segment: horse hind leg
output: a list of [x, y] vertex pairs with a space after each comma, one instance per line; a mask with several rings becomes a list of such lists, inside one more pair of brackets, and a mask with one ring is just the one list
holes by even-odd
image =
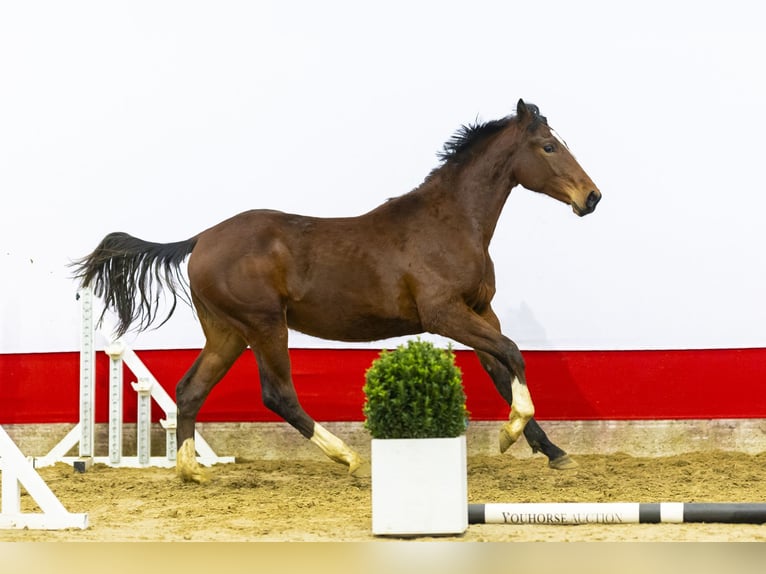
[[178, 383], [176, 389], [176, 399], [178, 411], [178, 418], [176, 435], [179, 446], [176, 459], [176, 473], [182, 481], [202, 483], [207, 480], [207, 476], [197, 460], [194, 438], [196, 420], [199, 410], [212, 389], [223, 377], [246, 347], [244, 340], [232, 332], [214, 331], [208, 327], [205, 331], [207, 338], [206, 344], [192, 366]]
[[357, 477], [369, 475], [369, 464], [355, 451], [349, 447], [340, 439], [311, 418], [305, 411], [300, 403], [292, 381], [289, 355], [287, 345], [287, 326], [282, 329], [274, 329], [280, 333], [271, 332], [250, 342], [258, 364], [264, 405], [282, 418], [318, 447], [332, 460], [348, 467], [349, 473]]
[[358, 453], [349, 447], [340, 439], [318, 423], [314, 422], [313, 431], [310, 438], [311, 442], [315, 444], [331, 459], [347, 466], [349, 474], [359, 478], [370, 476], [371, 470], [369, 462], [364, 460]]
[[[291, 380], [288, 386], [281, 381], [275, 383], [271, 376], [262, 372], [261, 377], [264, 405], [277, 414], [322, 450], [322, 452], [332, 460], [348, 467], [349, 474], [357, 477], [370, 476], [370, 465], [358, 453], [345, 444], [342, 440], [315, 421], [303, 410], [297, 398]], [[259, 370], [262, 363], [262, 359], [259, 363]]]

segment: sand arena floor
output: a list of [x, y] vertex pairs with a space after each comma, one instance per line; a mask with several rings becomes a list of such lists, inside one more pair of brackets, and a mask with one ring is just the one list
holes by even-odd
[[[111, 468], [97, 464], [81, 475], [64, 463], [38, 470], [69, 512], [88, 512], [90, 528], [83, 530], [46, 531], [0, 530], [0, 541], [104, 541], [390, 541], [371, 535], [370, 480], [350, 477], [342, 466], [326, 460], [247, 460], [234, 463], [209, 468], [210, 481], [205, 485], [181, 484], [172, 470], [156, 468], [141, 469]], [[667, 457], [640, 458], [621, 454], [576, 456], [580, 468], [564, 472], [549, 470], [541, 456], [521, 460], [509, 455], [469, 455], [469, 502], [766, 502], [766, 453], [755, 455], [714, 451]], [[473, 524], [463, 536], [437, 538], [452, 541], [766, 541], [766, 525], [706, 524], [576, 525], [509, 525]], [[32, 513], [36, 508], [31, 496], [22, 495], [23, 508]]]

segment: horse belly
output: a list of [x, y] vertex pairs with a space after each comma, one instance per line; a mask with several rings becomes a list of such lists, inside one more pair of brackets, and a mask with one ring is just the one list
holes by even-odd
[[358, 306], [342, 297], [334, 296], [323, 302], [301, 301], [287, 306], [287, 321], [290, 328], [303, 333], [323, 339], [353, 342], [373, 341], [398, 336], [414, 334], [422, 332], [422, 328], [416, 313], [406, 310], [393, 311], [382, 307], [373, 309], [368, 306]]

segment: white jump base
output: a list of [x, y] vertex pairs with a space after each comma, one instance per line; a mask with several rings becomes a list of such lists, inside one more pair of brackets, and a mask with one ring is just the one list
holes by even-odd
[[[88, 514], [69, 513], [25, 457], [4, 429], [0, 425], [0, 473], [2, 477], [2, 496], [0, 504], [0, 529], [41, 529], [50, 530], [70, 528], [86, 529], [88, 525]], [[21, 485], [30, 494], [40, 509], [40, 513], [21, 512]]]
[[569, 525], [592, 524], [689, 523], [737, 523], [760, 524], [766, 523], [766, 503], [688, 503], [667, 502], [663, 503], [502, 503], [468, 504], [469, 524], [513, 524]]

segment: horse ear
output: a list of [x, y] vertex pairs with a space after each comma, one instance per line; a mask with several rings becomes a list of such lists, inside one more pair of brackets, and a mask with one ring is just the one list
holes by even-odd
[[525, 102], [520, 98], [517, 103], [516, 113], [519, 118], [524, 118], [529, 112], [528, 108]]

